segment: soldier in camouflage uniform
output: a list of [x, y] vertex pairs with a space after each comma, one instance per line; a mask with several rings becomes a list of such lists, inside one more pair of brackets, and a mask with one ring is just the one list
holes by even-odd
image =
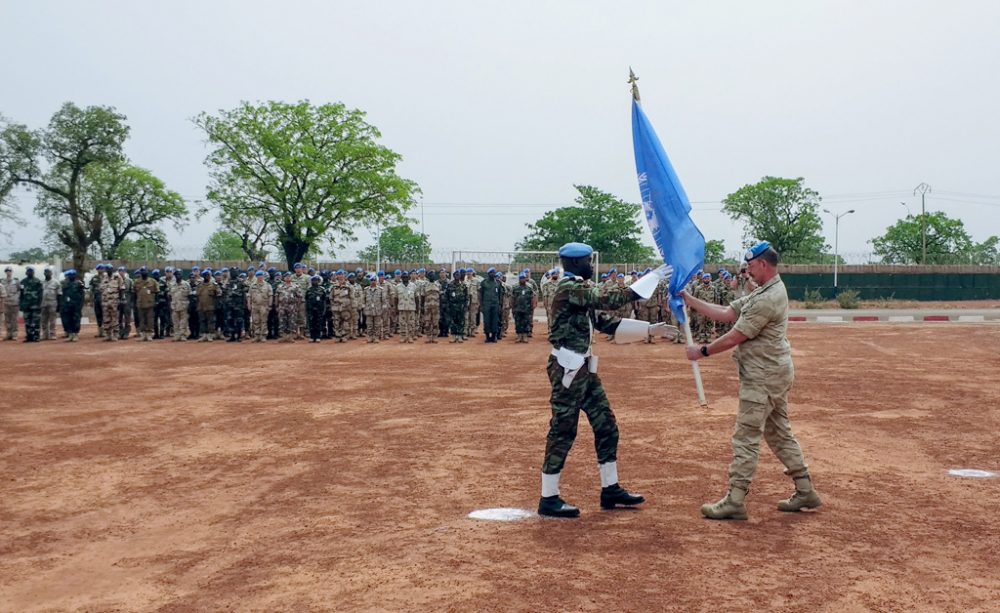
[[275, 299], [278, 305], [279, 323], [279, 337], [281, 342], [294, 342], [298, 336], [298, 323], [300, 319], [300, 311], [304, 304], [304, 296], [299, 286], [294, 282], [292, 273], [286, 271], [282, 276], [283, 282], [278, 288]]
[[[159, 269], [154, 269], [151, 274], [153, 278], [158, 284], [158, 291], [156, 295], [156, 303], [154, 309], [154, 315], [153, 338], [156, 339], [168, 338], [171, 334], [171, 298], [168, 284], [164, 275], [162, 277]], [[169, 273], [172, 271], [172, 267], [167, 267], [165, 272]]]
[[307, 315], [305, 300], [305, 294], [310, 285], [310, 278], [306, 273], [307, 267], [300, 263], [296, 263], [293, 267], [294, 273], [291, 278], [291, 283], [298, 288], [300, 296], [297, 317], [295, 324], [296, 329], [295, 338], [297, 340], [303, 339], [307, 329]]
[[350, 327], [349, 329], [348, 340], [354, 340], [360, 338], [361, 334], [360, 324], [364, 303], [364, 296], [363, 289], [359, 282], [357, 274], [352, 272], [347, 275], [348, 284], [351, 289], [351, 300], [349, 312], [350, 314], [349, 321]]
[[[713, 340], [714, 330], [714, 322], [703, 315], [695, 313], [691, 313], [691, 326], [692, 336], [696, 344], [705, 344], [709, 343]], [[691, 293], [694, 297], [709, 303], [716, 303], [717, 300], [715, 288], [712, 284], [711, 273], [703, 273], [699, 284], [694, 287]]]
[[[716, 304], [723, 306], [728, 306], [735, 298], [733, 290], [731, 286], [731, 276], [726, 269], [720, 269], [719, 276], [715, 282]], [[717, 321], [714, 326], [716, 337], [720, 337], [727, 333], [732, 327], [733, 323], [721, 322]]]
[[411, 282], [409, 273], [401, 272], [400, 282], [396, 284], [394, 290], [398, 321], [398, 327], [401, 343], [414, 343], [418, 334], [417, 317], [417, 285]]
[[103, 317], [103, 311], [101, 299], [100, 285], [103, 279], [105, 272], [105, 264], [98, 264], [95, 268], [96, 272], [91, 278], [88, 284], [88, 287], [98, 329], [97, 337], [100, 338], [104, 336]]
[[451, 343], [464, 342], [467, 323], [467, 311], [469, 303], [468, 292], [468, 287], [464, 282], [462, 268], [454, 272], [452, 281], [442, 290], [442, 307], [449, 325], [450, 332], [452, 336]]
[[158, 281], [150, 278], [147, 270], [143, 267], [139, 269], [140, 278], [134, 282], [133, 286], [136, 297], [137, 312], [140, 317], [140, 321], [137, 332], [140, 341], [151, 341], [153, 336], [154, 314], [157, 293], [159, 289]]
[[119, 302], [117, 310], [118, 314], [118, 325], [117, 332], [119, 339], [126, 339], [131, 335], [132, 322], [134, 318], [135, 299], [134, 288], [134, 281], [128, 274], [125, 266], [120, 266], [117, 272], [117, 276], [121, 279], [122, 291], [122, 297]]
[[310, 342], [317, 343], [321, 341], [323, 332], [325, 312], [327, 308], [329, 300], [329, 294], [327, 289], [323, 287], [321, 275], [313, 275], [310, 279], [310, 286], [306, 292], [305, 296]]
[[217, 304], [221, 294], [221, 289], [216, 279], [221, 279], [221, 274], [212, 274], [207, 270], [202, 272], [202, 280], [197, 287], [198, 320], [200, 325], [199, 342], [211, 342], [215, 340], [215, 323]]
[[195, 340], [200, 337], [200, 320], [197, 305], [197, 298], [198, 288], [203, 281], [203, 275], [198, 266], [193, 266], [189, 275], [188, 281], [191, 289], [188, 302], [188, 325], [190, 332], [190, 339]]
[[385, 293], [382, 286], [379, 285], [377, 276], [369, 276], [369, 284], [364, 290], [364, 304], [363, 308], [366, 324], [366, 330], [369, 343], [379, 343], [383, 336], [384, 311], [386, 307]]
[[227, 293], [226, 313], [228, 320], [227, 325], [229, 337], [228, 342], [241, 342], [245, 330], [246, 318], [247, 293], [246, 272], [240, 272], [236, 279], [231, 279]]
[[191, 286], [189, 282], [180, 278], [180, 274], [169, 267], [166, 270], [166, 277], [165, 281], [170, 299], [169, 303], [171, 311], [171, 329], [173, 333], [175, 342], [181, 342], [186, 341], [189, 334], [189, 324], [188, 305], [191, 292]]
[[[668, 290], [665, 283], [661, 280], [657, 285], [649, 299], [644, 303], [644, 311], [638, 318], [651, 324], [661, 323], [662, 319], [662, 313], [661, 308], [664, 301], [664, 297]], [[650, 344], [655, 342], [651, 335], [646, 342]]]
[[321, 336], [322, 339], [335, 339], [334, 323], [334, 319], [329, 299], [333, 284], [333, 272], [324, 269], [320, 274], [322, 279], [321, 284], [327, 296], [327, 301], [324, 309]]
[[42, 282], [34, 276], [34, 268], [29, 266], [26, 270], [26, 277], [20, 284], [20, 290], [19, 307], [24, 319], [26, 336], [24, 342], [39, 342], [40, 323], [44, 289]]
[[43, 291], [43, 295], [40, 313], [40, 340], [56, 340], [56, 335], [55, 323], [59, 310], [59, 304], [62, 287], [60, 281], [53, 278], [52, 269], [46, 268], [43, 270], [44, 280], [42, 281]]
[[329, 291], [329, 301], [333, 327], [331, 338], [335, 338], [340, 343], [346, 342], [352, 333], [351, 323], [353, 286], [347, 282], [344, 269], [336, 271], [334, 280]]
[[481, 304], [480, 300], [479, 289], [482, 279], [476, 275], [474, 268], [470, 267], [466, 269], [465, 282], [468, 291], [468, 303], [466, 311], [466, 321], [463, 337], [468, 338], [478, 336], [478, 328], [480, 320]]
[[507, 284], [506, 275], [501, 272], [498, 277], [502, 294], [501, 298], [500, 321], [500, 332], [499, 336], [501, 340], [507, 335], [513, 303], [512, 288]]
[[519, 274], [518, 285], [511, 290], [511, 299], [513, 303], [513, 312], [517, 337], [516, 343], [528, 343], [529, 321], [532, 317], [534, 309], [537, 305], [537, 299], [533, 290], [527, 283], [527, 277], [523, 272]]
[[426, 273], [427, 277], [426, 281], [421, 290], [421, 298], [423, 306], [423, 330], [427, 338], [425, 342], [430, 343], [438, 343], [442, 288], [438, 280], [438, 272], [431, 270]]
[[68, 342], [78, 342], [82, 311], [85, 300], [87, 289], [82, 280], [79, 280], [75, 269], [69, 269], [64, 274], [66, 278], [62, 286], [61, 299], [61, 313]]
[[614, 335], [622, 321], [612, 316], [594, 314], [596, 310], [608, 311], [616, 309], [637, 297], [631, 289], [621, 291], [613, 286], [604, 294], [587, 282], [593, 275], [591, 260], [593, 249], [581, 243], [569, 243], [558, 250], [566, 274], [558, 284], [553, 300], [553, 325], [548, 336], [553, 348], [547, 367], [550, 382], [552, 414], [542, 469], [542, 496], [539, 502], [538, 514], [557, 517], [578, 517], [579, 509], [564, 502], [559, 495], [560, 473], [576, 436], [580, 409], [585, 412], [593, 430], [602, 487], [600, 501], [602, 508], [613, 508], [619, 505], [632, 506], [645, 502], [643, 497], [626, 491], [618, 484], [617, 465], [618, 427], [596, 369], [595, 359], [590, 355], [593, 329]]
[[104, 312], [103, 326], [104, 330], [104, 337], [106, 342], [114, 342], [120, 338], [120, 326], [121, 318], [119, 312], [119, 308], [125, 296], [125, 278], [120, 274], [113, 271], [110, 265], [106, 265], [105, 272], [107, 273], [103, 279], [100, 286], [102, 307]]
[[272, 297], [267, 316], [267, 339], [277, 339], [279, 336], [279, 319], [276, 300], [278, 287], [282, 284], [282, 278], [272, 266], [267, 269], [268, 277], [267, 282], [270, 286], [272, 290]]
[[273, 303], [273, 289], [266, 278], [266, 274], [263, 270], [259, 270], [254, 273], [254, 281], [250, 283], [247, 294], [247, 306], [250, 312], [251, 334], [254, 342], [264, 342], [268, 333], [268, 324], [269, 312]]
[[17, 339], [17, 316], [21, 301], [21, 282], [14, 278], [14, 269], [9, 266], [4, 269], [4, 277], [3, 284], [5, 297], [3, 310], [4, 316], [4, 320], [7, 325], [7, 335], [3, 339], [10, 341]]

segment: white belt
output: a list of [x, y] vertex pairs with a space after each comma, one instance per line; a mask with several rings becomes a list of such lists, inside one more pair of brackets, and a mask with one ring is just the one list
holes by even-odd
[[558, 364], [564, 368], [564, 374], [561, 382], [565, 388], [569, 388], [573, 380], [588, 358], [590, 358], [590, 372], [596, 373], [596, 369], [597, 357], [593, 356], [590, 348], [583, 354], [575, 352], [567, 348], [563, 347], [558, 349], [552, 349], [551, 355], [557, 358]]

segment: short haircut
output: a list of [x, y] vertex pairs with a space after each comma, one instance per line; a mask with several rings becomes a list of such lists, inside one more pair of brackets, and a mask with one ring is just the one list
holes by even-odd
[[759, 257], [766, 262], [772, 266], [777, 266], [780, 260], [780, 256], [773, 248], [769, 246]]

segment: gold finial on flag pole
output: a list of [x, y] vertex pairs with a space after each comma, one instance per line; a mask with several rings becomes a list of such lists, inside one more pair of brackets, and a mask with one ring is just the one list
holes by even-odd
[[631, 91], [633, 99], [637, 102], [640, 102], [640, 96], [639, 91], [637, 85], [638, 78], [630, 67], [629, 69], [630, 75], [629, 79], [627, 83], [631, 84]]

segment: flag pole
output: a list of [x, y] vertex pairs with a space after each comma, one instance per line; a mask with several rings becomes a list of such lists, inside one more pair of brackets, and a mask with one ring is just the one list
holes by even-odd
[[[707, 402], [705, 397], [703, 385], [700, 372], [700, 367], [697, 361], [691, 361], [691, 364], [696, 385], [696, 388], [700, 406], [707, 406]], [[683, 306], [685, 319], [683, 327], [687, 342], [687, 346], [694, 346], [693, 338], [690, 327], [690, 315], [687, 306]]]

